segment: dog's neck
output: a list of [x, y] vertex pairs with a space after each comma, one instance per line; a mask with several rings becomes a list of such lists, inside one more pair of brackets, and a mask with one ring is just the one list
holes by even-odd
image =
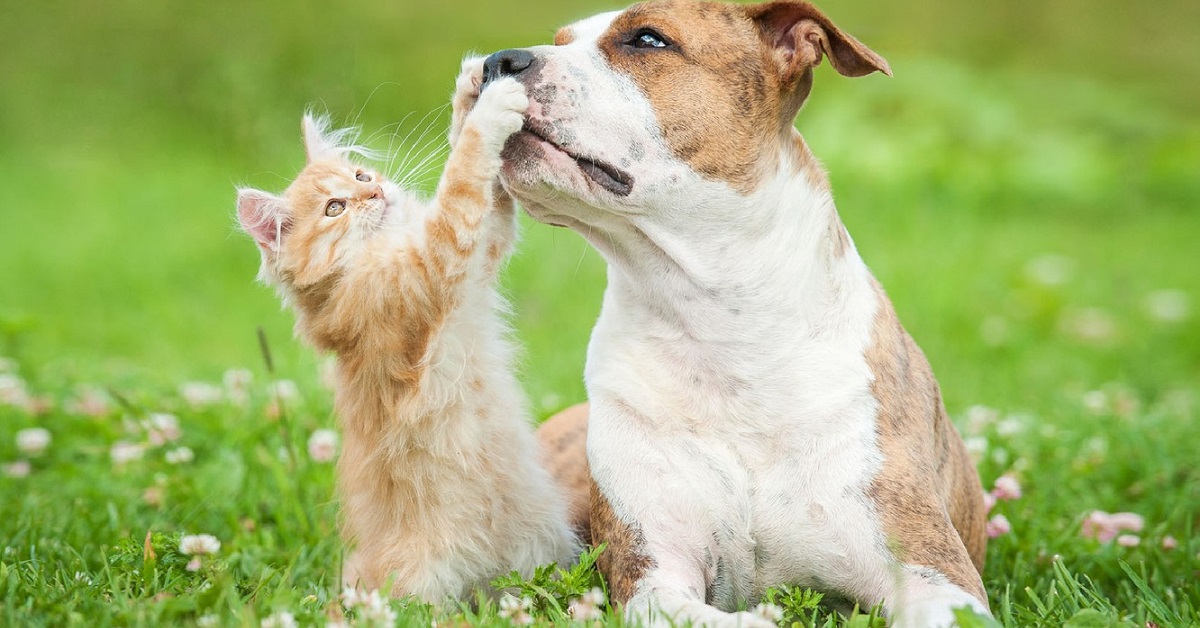
[[757, 193], [747, 197], [731, 193], [699, 195], [688, 205], [681, 203], [671, 211], [634, 216], [613, 227], [611, 233], [592, 233], [590, 239], [609, 261], [608, 286], [605, 309], [635, 319], [640, 328], [719, 342], [729, 341], [731, 330], [744, 331], [747, 337], [771, 338], [772, 328], [785, 327], [793, 334], [804, 328], [823, 333], [846, 305], [846, 291], [869, 285], [869, 276], [838, 216], [825, 178], [805, 150], [783, 155], [773, 176], [767, 177]]

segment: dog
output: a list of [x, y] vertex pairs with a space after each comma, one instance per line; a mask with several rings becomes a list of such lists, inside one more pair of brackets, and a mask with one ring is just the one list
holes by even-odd
[[924, 355], [898, 321], [892, 304], [864, 263], [837, 214], [826, 175], [792, 123], [814, 85], [814, 69], [825, 59], [842, 76], [891, 75], [888, 63], [807, 2], [788, 0], [749, 5], [659, 0], [583, 20], [558, 31], [552, 45], [501, 51], [485, 59], [483, 82], [510, 75], [524, 84], [531, 101], [523, 130], [506, 143], [501, 181], [535, 220], [576, 230], [606, 257], [609, 281], [588, 350], [585, 378], [591, 408], [586, 437], [592, 538], [608, 545], [599, 562], [613, 599], [636, 621], [717, 626], [773, 625], [745, 609], [773, 585], [792, 584], [824, 591], [829, 599], [866, 608], [880, 604], [896, 626], [952, 626], [957, 607], [990, 612], [980, 575], [986, 546], [985, 511], [979, 478], [944, 408], [937, 382]]

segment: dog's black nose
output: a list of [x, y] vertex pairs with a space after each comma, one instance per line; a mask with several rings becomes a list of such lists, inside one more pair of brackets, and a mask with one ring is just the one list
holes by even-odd
[[526, 50], [516, 49], [508, 49], [493, 54], [486, 58], [484, 63], [482, 82], [484, 86], [491, 81], [506, 76], [516, 76], [528, 69], [533, 63], [535, 59], [534, 55]]

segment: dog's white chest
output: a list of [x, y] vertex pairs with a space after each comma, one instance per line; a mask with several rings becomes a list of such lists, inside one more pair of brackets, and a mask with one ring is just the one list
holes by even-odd
[[768, 585], [785, 582], [831, 590], [845, 590], [848, 583], [831, 581], [836, 575], [854, 573], [852, 567], [873, 557], [881, 537], [875, 514], [867, 497], [867, 490], [881, 463], [881, 457], [875, 445], [872, 422], [868, 424], [851, 417], [841, 417], [849, 424], [844, 432], [813, 437], [801, 433], [773, 435], [773, 440], [758, 448], [759, 458], [746, 457], [750, 486], [749, 521], [754, 544], [754, 581], [749, 597], [757, 598]]
[[[595, 416], [588, 447], [608, 441], [625, 449], [646, 447], [644, 459], [660, 458], [664, 478], [683, 482], [678, 517], [649, 511], [664, 506], [660, 491], [647, 492], [648, 504], [630, 504], [634, 520], [664, 528], [646, 537], [703, 536], [708, 549], [706, 598], [717, 607], [728, 608], [759, 597], [770, 584], [793, 583], [832, 591], [857, 589], [850, 583], [837, 581], [838, 574], [863, 574], [856, 566], [877, 556], [883, 536], [867, 492], [882, 463], [876, 435], [876, 401], [871, 394], [872, 375], [863, 355], [874, 307], [869, 295], [854, 294], [856, 318], [839, 333], [818, 338], [786, 327], [736, 338], [708, 353], [689, 337], [654, 337], [653, 328], [627, 316], [603, 316], [596, 330], [588, 366], [590, 383], [604, 383], [591, 391], [601, 408], [605, 389], [621, 390], [621, 400], [653, 420], [653, 431], [627, 424], [629, 417]], [[602, 481], [641, 484], [647, 478], [616, 474]], [[596, 451], [594, 472], [606, 476], [601, 453]], [[640, 443], [626, 435], [638, 431]]]

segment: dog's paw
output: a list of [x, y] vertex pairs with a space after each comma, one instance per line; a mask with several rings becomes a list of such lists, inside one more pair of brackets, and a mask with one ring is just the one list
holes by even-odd
[[475, 107], [468, 118], [468, 123], [475, 125], [487, 145], [494, 147], [498, 150], [510, 136], [520, 130], [524, 123], [525, 113], [529, 106], [529, 102], [524, 85], [512, 78], [506, 77], [489, 82], [482, 91]]

